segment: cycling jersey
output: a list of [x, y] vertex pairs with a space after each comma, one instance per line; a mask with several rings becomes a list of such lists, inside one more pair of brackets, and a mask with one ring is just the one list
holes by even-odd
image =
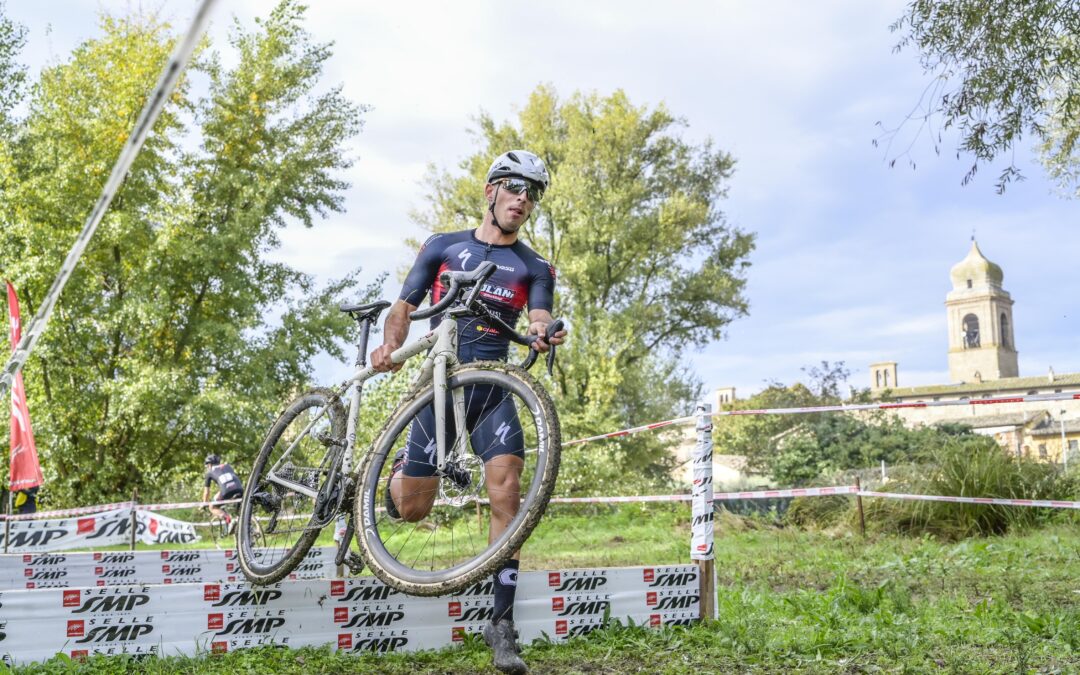
[[[436, 304], [446, 291], [438, 277], [445, 271], [472, 271], [481, 262], [490, 260], [496, 264], [496, 270], [481, 288], [479, 296], [494, 314], [511, 326], [515, 325], [526, 306], [531, 310], [552, 310], [555, 278], [555, 270], [550, 264], [520, 240], [508, 245], [489, 244], [479, 240], [473, 230], [433, 235], [426, 241], [404, 283], [399, 299], [418, 307], [430, 292], [432, 304]], [[474, 360], [506, 359], [510, 342], [500, 329], [474, 317], [458, 318], [459, 356], [463, 362]], [[439, 324], [441, 317], [431, 318], [432, 329]]]
[[206, 487], [210, 487], [212, 483], [218, 485], [220, 498], [231, 498], [239, 496], [243, 493], [243, 485], [241, 480], [231, 466], [227, 463], [212, 466], [205, 474]]
[[[478, 240], [473, 229], [454, 233], [433, 235], [425, 242], [403, 286], [399, 299], [418, 307], [430, 292], [432, 304], [436, 304], [446, 291], [438, 277], [445, 271], [470, 271], [483, 261], [493, 261], [497, 268], [481, 288], [479, 295], [491, 312], [511, 326], [515, 325], [524, 309], [552, 311], [555, 271], [550, 264], [520, 240], [508, 245], [489, 244]], [[524, 456], [524, 439], [514, 403], [502, 390], [490, 385], [472, 385], [465, 387], [466, 425], [474, 452], [486, 462], [500, 455]], [[509, 339], [500, 329], [474, 317], [458, 318], [459, 358], [462, 364], [477, 360], [504, 360], [508, 355]], [[407, 436], [407, 461], [402, 468], [403, 475], [413, 477], [433, 476], [436, 469], [434, 424], [434, 408], [430, 405], [419, 413], [412, 423]], [[453, 412], [448, 407], [446, 418], [448, 438], [454, 438]], [[441, 317], [431, 319], [432, 328], [438, 325]]]

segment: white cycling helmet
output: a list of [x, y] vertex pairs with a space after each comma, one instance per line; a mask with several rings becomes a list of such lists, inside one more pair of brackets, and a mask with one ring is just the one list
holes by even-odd
[[492, 164], [487, 174], [486, 182], [491, 183], [499, 178], [510, 177], [521, 177], [532, 181], [540, 185], [541, 189], [546, 191], [550, 183], [550, 176], [542, 159], [533, 153], [523, 150], [513, 150], [498, 156]]

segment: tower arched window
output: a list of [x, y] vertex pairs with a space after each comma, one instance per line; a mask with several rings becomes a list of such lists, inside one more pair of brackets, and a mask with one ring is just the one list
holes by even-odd
[[876, 386], [877, 388], [881, 388], [882, 384], [882, 374], [880, 370], [876, 371], [875, 370], [876, 378]]
[[885, 371], [884, 374], [884, 383], [886, 388], [890, 388], [889, 375], [889, 371]]
[[967, 314], [963, 319], [962, 324], [964, 344], [964, 348], [976, 348], [980, 347], [980, 338], [978, 317], [974, 314]]
[[1007, 314], [1003, 312], [1000, 316], [1001, 344], [1003, 348], [1011, 348], [1011, 344], [1009, 328], [1009, 323]]

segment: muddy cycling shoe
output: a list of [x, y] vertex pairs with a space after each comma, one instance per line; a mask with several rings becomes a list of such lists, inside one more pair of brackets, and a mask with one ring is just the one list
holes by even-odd
[[365, 565], [363, 558], [355, 553], [351, 552], [345, 557], [344, 565], [348, 567], [350, 571], [353, 575], [359, 575], [363, 572]]
[[528, 668], [520, 656], [520, 648], [517, 642], [518, 632], [515, 628], [512, 620], [502, 619], [497, 622], [491, 622], [484, 628], [483, 635], [486, 644], [493, 650], [493, 661], [495, 668], [504, 673], [515, 675], [522, 675], [528, 672]]
[[463, 491], [469, 488], [472, 482], [470, 473], [457, 465], [452, 463], [448, 463], [443, 470], [443, 476], [450, 480], [459, 489]]
[[384, 505], [389, 516], [396, 520], [400, 520], [401, 516], [395, 503], [394, 503], [391, 491], [391, 483], [397, 472], [401, 470], [407, 460], [406, 457], [406, 448], [400, 448], [394, 456], [389, 475], [387, 479], [384, 500]]

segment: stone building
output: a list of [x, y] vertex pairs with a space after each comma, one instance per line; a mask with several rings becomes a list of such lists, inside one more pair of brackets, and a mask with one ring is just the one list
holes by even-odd
[[[972, 401], [972, 405], [898, 409], [894, 412], [909, 424], [961, 423], [970, 426], [977, 432], [992, 436], [1007, 449], [1016, 453], [1055, 462], [1063, 461], [1063, 449], [1069, 450], [1068, 461], [1080, 461], [1080, 373], [1057, 374], [1049, 367], [1046, 375], [1019, 377], [1018, 351], [1014, 336], [1013, 301], [1003, 286], [1004, 276], [1001, 268], [984, 256], [973, 238], [971, 250], [951, 271], [952, 288], [945, 300], [948, 334], [948, 360], [950, 383], [915, 387], [900, 387], [898, 363], [889, 360], [870, 364], [871, 393], [875, 398], [900, 402], [922, 402], [952, 400]], [[1076, 399], [1062, 401], [1022, 401], [979, 406], [980, 399], [1075, 393]]]

